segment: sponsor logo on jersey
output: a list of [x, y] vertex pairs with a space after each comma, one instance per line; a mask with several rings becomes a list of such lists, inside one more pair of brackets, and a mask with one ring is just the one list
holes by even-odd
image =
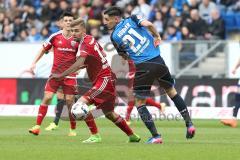
[[63, 51], [72, 52], [76, 52], [76, 50], [71, 48], [59, 48], [61, 47], [57, 48], [59, 51]]
[[71, 41], [71, 45], [72, 47], [76, 46], [77, 41], [76, 43], [76, 41]]

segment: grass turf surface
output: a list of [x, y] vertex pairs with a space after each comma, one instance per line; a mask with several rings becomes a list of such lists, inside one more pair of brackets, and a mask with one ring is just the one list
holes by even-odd
[[86, 125], [82, 122], [78, 122], [78, 135], [75, 137], [67, 137], [69, 125], [68, 121], [61, 121], [59, 129], [55, 131], [45, 131], [44, 128], [51, 122], [52, 118], [46, 118], [43, 123], [41, 132], [39, 136], [33, 136], [28, 133], [28, 128], [32, 127], [35, 121], [35, 117], [0, 117], [0, 160], [15, 159], [53, 160], [58, 159], [73, 159], [82, 160], [86, 159], [93, 160], [97, 159], [110, 160], [120, 160], [129, 159], [140, 160], [144, 159], [179, 160], [210, 160], [214, 159], [221, 160], [227, 160], [240, 159], [240, 154], [239, 150], [240, 142], [240, 128], [229, 128], [221, 125], [218, 120], [194, 120], [197, 131], [195, 138], [191, 140], [185, 140], [185, 134], [186, 130], [183, 121], [156, 121], [156, 124], [163, 137], [164, 144], [160, 145], [149, 145], [144, 143], [150, 135], [141, 121], [136, 121], [132, 122], [131, 126], [142, 139], [140, 143], [131, 144], [127, 143], [128, 137], [110, 122], [105, 119], [97, 119], [97, 123], [102, 137], [103, 142], [98, 144], [82, 144], [81, 141], [87, 139], [89, 135]]

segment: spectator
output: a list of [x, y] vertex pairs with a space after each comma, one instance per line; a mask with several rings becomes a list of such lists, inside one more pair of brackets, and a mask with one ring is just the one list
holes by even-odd
[[82, 18], [86, 23], [88, 19], [88, 9], [86, 5], [81, 5], [80, 9], [78, 11], [78, 16]]
[[7, 17], [11, 19], [9, 20], [14, 20], [14, 18], [18, 16], [20, 13], [20, 9], [19, 9], [17, 0], [10, 0], [8, 6], [7, 4], [6, 13]]
[[59, 5], [60, 11], [59, 11], [61, 15], [63, 12], [67, 12], [65, 11], [70, 12], [71, 10], [71, 9], [67, 1], [65, 0], [61, 0], [59, 3]]
[[170, 10], [170, 16], [168, 17], [168, 21], [167, 26], [173, 25], [174, 22], [177, 16], [177, 10], [176, 9], [172, 7]]
[[128, 3], [125, 9], [124, 16], [124, 17], [128, 17], [131, 16], [132, 10], [133, 12], [134, 7], [133, 3], [129, 3], [129, 5]]
[[5, 14], [0, 12], [0, 33], [4, 32], [3, 31], [4, 26], [3, 23], [5, 18]]
[[49, 31], [48, 27], [43, 27], [40, 33], [41, 34], [41, 38], [42, 40], [46, 40], [50, 35], [50, 31]]
[[15, 18], [13, 25], [13, 29], [15, 37], [15, 39], [18, 35], [19, 37], [20, 32], [25, 29], [26, 29], [26, 27], [24, 23], [22, 23], [21, 19], [22, 18], [18, 16], [18, 17]]
[[200, 17], [208, 23], [211, 19], [211, 15], [210, 15], [212, 10], [216, 9], [217, 8], [215, 3], [210, 1], [211, 0], [202, 0], [202, 2], [199, 6], [199, 13]]
[[36, 31], [38, 30], [34, 27], [32, 27], [30, 31], [30, 33], [28, 37], [27, 36], [27, 41], [32, 42], [36, 42], [42, 40], [42, 38], [39, 32]]
[[190, 33], [188, 28], [186, 27], [188, 26], [184, 26], [181, 28], [182, 40], [194, 40], [195, 39], [194, 35]]
[[27, 37], [28, 39], [28, 34], [26, 30], [22, 30], [22, 32], [21, 30], [19, 36], [17, 36], [15, 40], [18, 41], [23, 41], [21, 42], [26, 41], [28, 40]]
[[11, 26], [9, 25], [5, 25], [3, 30], [3, 34], [2, 41], [13, 41], [14, 39], [14, 33]]
[[157, 11], [155, 15], [155, 19], [153, 23], [155, 26], [159, 34], [162, 35], [163, 33], [163, 28], [162, 13], [159, 11]]
[[217, 9], [215, 9], [211, 11], [211, 15], [212, 21], [209, 25], [208, 27], [208, 31], [205, 35], [205, 38], [209, 40], [224, 39], [224, 32], [225, 34], [224, 27], [224, 23], [223, 19], [221, 19], [219, 12]]
[[190, 10], [197, 9], [199, 8], [199, 2], [196, 0], [190, 0], [189, 2]]
[[202, 19], [201, 19], [199, 15], [198, 10], [194, 9], [190, 12], [190, 18], [188, 22], [187, 27], [188, 27], [191, 34], [193, 34], [194, 37], [196, 37], [196, 39], [202, 39], [205, 37], [203, 36], [207, 31], [207, 26], [206, 22]]
[[164, 31], [167, 27], [168, 19], [169, 7], [166, 5], [162, 5], [161, 8], [162, 18]]
[[182, 30], [181, 29], [182, 21], [182, 17], [181, 16], [177, 16], [174, 21], [173, 24], [178, 31]]
[[165, 35], [165, 39], [168, 41], [173, 41], [174, 42], [182, 40], [181, 33], [182, 32], [177, 31], [176, 27], [174, 25], [170, 25], [167, 29], [167, 34]]
[[180, 15], [183, 10], [183, 5], [187, 3], [189, 1], [185, 0], [175, 0], [173, 6], [175, 8], [176, 8], [178, 13], [179, 13]]
[[186, 3], [184, 4], [183, 5], [183, 10], [181, 14], [182, 20], [182, 24], [185, 25], [187, 24], [187, 20], [191, 19], [190, 18], [190, 8], [188, 4]]
[[138, 14], [147, 19], [148, 19], [151, 11], [151, 9], [150, 4], [149, 6], [146, 2], [146, 0], [138, 0], [138, 5], [133, 9], [132, 14]]
[[91, 35], [97, 40], [99, 40], [101, 36], [99, 29], [99, 27], [92, 27], [90, 30], [90, 35]]
[[93, 0], [91, 9], [89, 11], [89, 19], [94, 19], [100, 21], [102, 20], [102, 12], [104, 8], [103, 5], [104, 5], [102, 1], [100, 0]]
[[[184, 67], [195, 60], [198, 57], [195, 54], [195, 44], [190, 42], [185, 42], [181, 43], [179, 50], [180, 62], [179, 60], [180, 66], [180, 68], [183, 68]], [[193, 40], [195, 39], [194, 35], [191, 34], [186, 26], [183, 26], [181, 29], [182, 36], [182, 40], [189, 41], [189, 40]]]

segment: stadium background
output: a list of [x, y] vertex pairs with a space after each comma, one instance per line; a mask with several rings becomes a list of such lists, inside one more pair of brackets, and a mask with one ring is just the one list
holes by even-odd
[[[212, 1], [204, 0], [172, 0], [168, 1], [164, 0], [151, 0], [147, 1], [143, 0], [123, 0], [119, 1], [109, 0], [71, 0], [67, 1], [63, 0], [5, 0], [0, 2], [0, 19], [1, 23], [0, 28], [0, 52], [3, 54], [0, 60], [0, 96], [2, 97], [0, 101], [0, 115], [34, 115], [29, 106], [24, 105], [39, 105], [43, 94], [43, 89], [46, 79], [49, 75], [53, 57], [51, 53], [45, 55], [39, 62], [35, 70], [35, 74], [29, 72], [29, 68], [43, 41], [50, 35], [59, 30], [59, 23], [58, 19], [59, 15], [65, 11], [71, 12], [77, 17], [83, 18], [88, 23], [88, 32], [98, 39], [106, 51], [108, 60], [119, 79], [118, 87], [118, 102], [116, 105], [121, 106], [124, 114], [124, 109], [127, 103], [127, 88], [122, 86], [127, 86], [127, 80], [128, 66], [117, 54], [112, 45], [109, 38], [110, 32], [108, 32], [102, 22], [102, 13], [104, 9], [111, 5], [117, 5], [124, 8], [124, 16], [127, 17], [132, 14], [139, 14], [154, 23], [163, 40], [161, 47], [161, 54], [164, 58], [171, 72], [176, 78], [177, 83], [176, 87], [178, 91], [184, 98], [188, 106], [194, 111], [199, 110], [204, 111], [192, 117], [194, 118], [225, 118], [231, 116], [231, 107], [234, 106], [234, 94], [237, 90], [236, 84], [239, 73], [235, 75], [231, 75], [231, 70], [236, 63], [240, 49], [239, 43], [240, 35], [240, 2], [237, 0], [229, 0], [225, 1], [221, 0]], [[165, 102], [171, 111], [175, 108], [171, 102], [161, 92], [158, 88], [153, 88], [152, 95], [157, 101]], [[87, 76], [84, 70], [78, 76], [80, 81]], [[20, 113], [13, 113], [8, 109], [12, 107], [17, 107]], [[211, 116], [206, 116], [210, 110], [218, 113]], [[79, 83], [80, 87], [87, 88], [89, 84], [83, 84]], [[56, 96], [51, 103], [56, 105]], [[48, 115], [55, 115], [52, 112]]]
[[[189, 159], [200, 160], [204, 159], [209, 160], [215, 159], [226, 160], [239, 159], [239, 127], [234, 129], [221, 125], [218, 119], [231, 117], [234, 104], [234, 94], [237, 90], [237, 83], [240, 72], [235, 75], [230, 74], [239, 57], [240, 49], [239, 43], [240, 37], [240, 0], [211, 0], [208, 7], [203, 7], [203, 0], [67, 0], [0, 0], [0, 105], [0, 159], [50, 159], [106, 159], [114, 159], [118, 160], [127, 159], [159, 159], [166, 160], [173, 159], [184, 160]], [[101, 144], [86, 145], [80, 142], [89, 136], [87, 128], [83, 122], [78, 122], [78, 137], [67, 137], [69, 123], [61, 120], [59, 129], [53, 132], [42, 131], [38, 137], [30, 136], [27, 129], [33, 125], [43, 93], [44, 85], [49, 74], [53, 58], [51, 53], [45, 55], [38, 63], [34, 74], [28, 71], [32, 62], [43, 42], [48, 36], [59, 30], [58, 16], [66, 10], [71, 12], [77, 17], [81, 17], [89, 24], [88, 32], [101, 42], [106, 52], [108, 60], [118, 77], [117, 86], [118, 96], [117, 111], [123, 116], [125, 116], [127, 96], [127, 79], [128, 67], [117, 54], [110, 42], [109, 33], [102, 23], [102, 11], [110, 5], [117, 5], [124, 8], [124, 15], [139, 14], [153, 22], [163, 39], [161, 46], [162, 55], [171, 71], [176, 79], [176, 88], [189, 106], [190, 113], [193, 118], [197, 131], [195, 138], [190, 141], [185, 139], [185, 129], [183, 121], [179, 120], [179, 116], [177, 110], [167, 97], [161, 94], [161, 90], [156, 87], [152, 88], [152, 97], [157, 101], [165, 102], [167, 106], [165, 116], [161, 115], [156, 108], [148, 107], [156, 119], [156, 125], [163, 136], [164, 145], [143, 145], [149, 134], [137, 115], [136, 108], [132, 114], [133, 120], [131, 126], [142, 138], [141, 144], [133, 144], [125, 143], [126, 137], [114, 125], [102, 118], [96, 120], [103, 140]], [[83, 92], [90, 86], [84, 70], [79, 75], [79, 84]], [[54, 116], [54, 109], [56, 102], [55, 96], [49, 109], [48, 116]], [[45, 128], [53, 119], [47, 117], [42, 124]], [[219, 13], [214, 8], [218, 9]]]

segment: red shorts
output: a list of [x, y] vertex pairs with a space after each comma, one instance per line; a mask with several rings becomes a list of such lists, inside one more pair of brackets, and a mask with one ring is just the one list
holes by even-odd
[[77, 94], [77, 79], [68, 78], [64, 78], [64, 79], [60, 81], [56, 81], [55, 79], [48, 79], [48, 80], [45, 86], [45, 91], [49, 91], [50, 92], [56, 93], [59, 88], [61, 87], [63, 91], [63, 93], [69, 95], [73, 95]]
[[98, 110], [99, 109], [103, 109], [101, 110], [105, 113], [110, 112], [114, 110], [116, 95], [115, 82], [115, 78], [109, 77], [105, 77], [107, 78], [98, 78], [94, 85], [93, 86], [88, 92], [83, 95], [83, 97], [87, 99], [91, 104], [95, 104]]

